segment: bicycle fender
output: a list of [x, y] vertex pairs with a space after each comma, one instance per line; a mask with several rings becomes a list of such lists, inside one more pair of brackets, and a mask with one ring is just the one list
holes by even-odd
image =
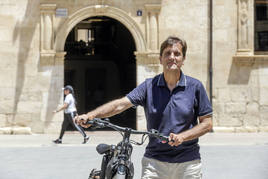
[[108, 162], [105, 173], [106, 179], [112, 179], [115, 175], [117, 171], [118, 164], [118, 160], [117, 157], [112, 157], [110, 161]]

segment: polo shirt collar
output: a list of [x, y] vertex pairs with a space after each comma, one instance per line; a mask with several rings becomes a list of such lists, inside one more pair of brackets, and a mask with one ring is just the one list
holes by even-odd
[[[187, 85], [186, 77], [185, 76], [183, 72], [181, 70], [180, 75], [180, 79], [177, 84], [176, 86], [182, 86], [182, 87]], [[157, 85], [160, 86], [166, 86], [166, 83], [164, 78], [164, 74], [162, 73], [161, 73], [159, 78], [158, 81]]]

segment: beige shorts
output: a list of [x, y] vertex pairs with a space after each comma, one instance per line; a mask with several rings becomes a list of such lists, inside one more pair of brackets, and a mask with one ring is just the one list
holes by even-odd
[[201, 161], [200, 160], [196, 160], [182, 163], [173, 163], [163, 162], [153, 159], [145, 157], [143, 157], [142, 160], [142, 179], [202, 179], [201, 165]]

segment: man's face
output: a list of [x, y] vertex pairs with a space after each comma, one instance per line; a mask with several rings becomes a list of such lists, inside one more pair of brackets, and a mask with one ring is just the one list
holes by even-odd
[[161, 57], [160, 58], [160, 62], [163, 66], [164, 71], [168, 71], [179, 70], [183, 64], [184, 60], [184, 58], [182, 52], [182, 48], [181, 44], [177, 43], [175, 44], [164, 49], [164, 50]]

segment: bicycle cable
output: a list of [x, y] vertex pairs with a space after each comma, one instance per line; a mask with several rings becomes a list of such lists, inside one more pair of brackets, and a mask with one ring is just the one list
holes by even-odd
[[146, 140], [148, 137], [148, 135], [147, 134], [143, 134], [142, 137], [141, 142], [137, 142], [133, 140], [130, 140], [131, 143], [135, 145], [143, 145]]

